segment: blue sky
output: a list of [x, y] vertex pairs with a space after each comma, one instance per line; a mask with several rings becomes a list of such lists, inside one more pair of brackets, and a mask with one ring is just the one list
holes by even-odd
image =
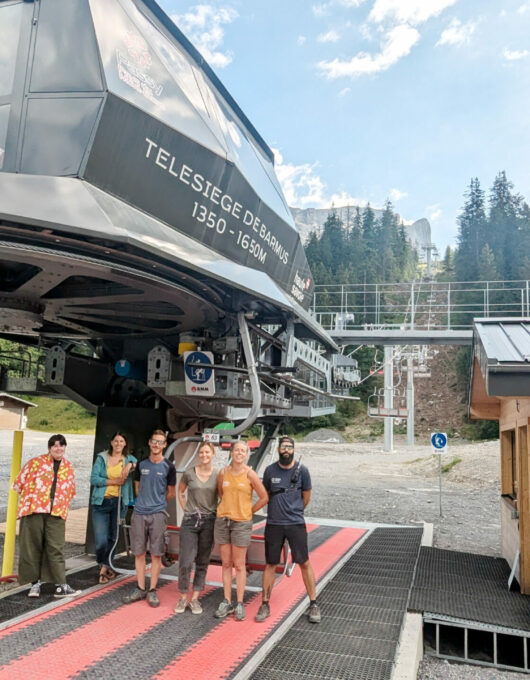
[[301, 0], [223, 0], [200, 3], [183, 0], [157, 0], [201, 52], [276, 155], [276, 169], [290, 206], [324, 208], [368, 201], [380, 207], [388, 197], [406, 221], [427, 217], [431, 223], [433, 240], [441, 250], [456, 241], [457, 218], [470, 177], [478, 176], [484, 189], [489, 189], [497, 172], [504, 169], [518, 191], [530, 201], [530, 0]]

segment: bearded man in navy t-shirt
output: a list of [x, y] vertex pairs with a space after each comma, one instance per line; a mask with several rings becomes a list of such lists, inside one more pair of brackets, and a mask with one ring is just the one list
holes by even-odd
[[263, 483], [269, 495], [268, 514], [265, 530], [266, 567], [263, 573], [262, 596], [262, 603], [255, 617], [255, 621], [262, 622], [270, 615], [269, 601], [274, 583], [276, 568], [280, 561], [282, 548], [285, 540], [289, 543], [293, 561], [299, 565], [310, 602], [308, 618], [311, 623], [320, 623], [321, 617], [320, 610], [316, 600], [316, 589], [314, 573], [309, 559], [306, 524], [303, 511], [311, 499], [311, 478], [307, 468], [294, 460], [294, 439], [283, 435], [279, 440], [278, 450], [279, 460], [266, 468], [263, 479]]

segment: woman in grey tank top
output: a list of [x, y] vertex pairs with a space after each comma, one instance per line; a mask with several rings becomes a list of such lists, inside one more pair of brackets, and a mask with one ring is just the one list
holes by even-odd
[[[174, 609], [175, 613], [183, 613], [188, 605], [193, 614], [202, 614], [202, 608], [198, 598], [205, 585], [206, 575], [214, 540], [213, 535], [218, 500], [217, 475], [212, 465], [215, 449], [211, 442], [203, 442], [198, 450], [199, 465], [187, 470], [183, 475], [178, 488], [178, 501], [185, 512], [180, 529], [179, 572], [178, 582], [179, 598]], [[188, 593], [193, 562], [195, 565], [195, 572], [193, 582], [193, 595], [188, 603]]]

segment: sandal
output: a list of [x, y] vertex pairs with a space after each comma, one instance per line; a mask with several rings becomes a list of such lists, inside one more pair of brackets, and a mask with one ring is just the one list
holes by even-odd
[[114, 580], [117, 576], [118, 575], [115, 571], [110, 568], [107, 568], [106, 570], [106, 574], [108, 581]]
[[99, 575], [99, 584], [105, 584], [109, 582], [109, 578], [107, 574], [103, 571], [101, 571]]

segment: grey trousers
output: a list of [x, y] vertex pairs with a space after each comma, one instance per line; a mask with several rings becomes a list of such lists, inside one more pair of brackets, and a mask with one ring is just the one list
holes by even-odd
[[58, 584], [66, 583], [65, 574], [64, 545], [65, 541], [65, 522], [62, 518], [43, 513], [29, 515], [21, 518], [19, 538], [19, 564], [18, 575], [20, 584], [31, 583], [38, 580]]
[[200, 591], [204, 589], [207, 570], [213, 545], [213, 538], [215, 515], [204, 515], [200, 517], [195, 514], [185, 514], [180, 529], [179, 567], [178, 588], [181, 593], [188, 592], [191, 572], [195, 561], [195, 571], [193, 585], [193, 591]]

